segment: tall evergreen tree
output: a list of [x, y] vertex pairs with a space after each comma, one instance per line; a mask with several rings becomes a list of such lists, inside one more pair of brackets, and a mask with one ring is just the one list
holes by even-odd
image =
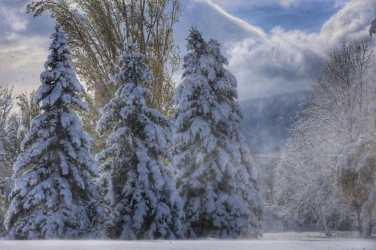
[[174, 238], [180, 235], [182, 206], [171, 171], [165, 164], [166, 160], [170, 160], [171, 136], [171, 123], [157, 110], [147, 107], [152, 99], [152, 93], [144, 86], [152, 81], [152, 74], [143, 55], [135, 51], [135, 46], [129, 41], [124, 52], [119, 59], [121, 65], [116, 69], [117, 73], [110, 81], [120, 86], [116, 93], [116, 97], [109, 102], [102, 111], [102, 116], [97, 125], [97, 132], [102, 134], [108, 131], [112, 132], [107, 141], [108, 147], [96, 156], [97, 160], [104, 162], [100, 167], [101, 177], [99, 182], [105, 202], [114, 207], [114, 214], [118, 215], [118, 219], [109, 233], [110, 238], [135, 239]]
[[178, 86], [174, 98], [176, 109], [174, 117], [175, 124], [174, 147], [174, 166], [178, 169], [177, 182], [181, 196], [185, 202], [186, 223], [190, 237], [208, 237], [229, 238], [256, 237], [262, 234], [261, 229], [261, 220], [263, 208], [263, 204], [259, 189], [259, 174], [251, 159], [251, 155], [244, 138], [238, 131], [238, 126], [242, 116], [240, 109], [236, 101], [237, 95], [237, 82], [234, 76], [224, 68], [228, 61], [220, 54], [220, 46], [217, 42], [212, 40], [207, 43], [196, 29], [192, 29], [188, 39], [187, 48], [189, 52], [184, 59], [184, 70], [182, 83]]
[[45, 64], [45, 71], [41, 73], [41, 85], [36, 93], [35, 102], [40, 105], [43, 112], [32, 120], [30, 128], [23, 141], [21, 147], [27, 151], [20, 154], [13, 167], [14, 172], [18, 177], [15, 183], [15, 187], [10, 197], [11, 201], [5, 220], [9, 239], [43, 239], [66, 238], [79, 238], [84, 237], [90, 227], [91, 214], [88, 208], [92, 198], [91, 177], [98, 176], [97, 164], [89, 152], [92, 139], [83, 130], [81, 120], [71, 108], [73, 106], [78, 109], [88, 110], [88, 106], [79, 95], [84, 89], [77, 79], [73, 71], [74, 67], [71, 57], [71, 52], [64, 34], [57, 25], [50, 48], [51, 53]]

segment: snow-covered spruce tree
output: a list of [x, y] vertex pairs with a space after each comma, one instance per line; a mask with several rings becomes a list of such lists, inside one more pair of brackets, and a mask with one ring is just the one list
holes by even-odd
[[107, 141], [108, 147], [96, 156], [97, 160], [104, 162], [100, 167], [101, 178], [98, 183], [101, 188], [105, 203], [113, 206], [114, 210], [112, 214], [115, 221], [109, 230], [108, 234], [110, 238], [131, 239], [143, 239], [172, 238], [181, 237], [181, 218], [183, 214], [183, 207], [177, 191], [175, 182], [172, 177], [172, 172], [166, 165], [166, 160], [171, 160], [170, 152], [172, 143], [171, 123], [161, 114], [157, 110], [149, 108], [148, 104], [152, 98], [151, 92], [144, 86], [152, 80], [152, 74], [146, 62], [145, 56], [135, 51], [136, 47], [129, 41], [125, 45], [125, 50], [119, 59], [121, 65], [115, 69], [118, 73], [109, 81], [119, 86], [115, 97], [102, 109], [102, 116], [97, 125], [97, 132], [102, 134], [108, 131], [112, 131]]
[[236, 102], [237, 94], [237, 82], [234, 76], [224, 68], [228, 61], [220, 54], [220, 46], [217, 42], [212, 40], [207, 43], [196, 29], [191, 29], [187, 47], [189, 52], [184, 58], [184, 65], [183, 82], [178, 86], [174, 98], [175, 110], [174, 120], [175, 124], [174, 143], [174, 160], [173, 165], [178, 169], [177, 184], [181, 195], [185, 203], [185, 212], [187, 233], [189, 237], [243, 238], [248, 237], [257, 237], [262, 234], [261, 223], [263, 211], [263, 203], [259, 189], [259, 174], [251, 159], [251, 155], [244, 138], [237, 129], [242, 116], [240, 108]]
[[83, 86], [79, 83], [73, 70], [74, 66], [71, 59], [71, 52], [64, 34], [57, 25], [56, 31], [52, 36], [53, 40], [50, 47], [51, 54], [45, 64], [45, 71], [41, 73], [41, 80], [42, 84], [39, 88], [35, 97], [35, 102], [41, 105], [42, 114], [32, 120], [30, 128], [20, 146], [26, 151], [20, 154], [13, 167], [14, 172], [17, 176], [14, 188], [10, 196], [11, 202], [5, 220], [5, 225], [8, 231], [7, 239], [68, 239], [85, 237], [85, 235], [90, 228], [91, 218], [91, 211], [87, 208], [92, 199], [91, 176], [98, 176], [97, 164], [89, 152], [92, 139], [83, 130], [81, 120], [70, 107], [73, 106], [78, 109], [88, 110], [88, 105], [80, 98], [79, 93], [84, 91]]

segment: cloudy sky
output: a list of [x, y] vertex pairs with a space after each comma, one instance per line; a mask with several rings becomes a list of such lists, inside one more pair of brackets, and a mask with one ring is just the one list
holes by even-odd
[[[309, 89], [323, 66], [329, 52], [340, 47], [342, 42], [352, 40], [367, 40], [373, 48], [376, 44], [376, 40], [369, 38], [368, 31], [371, 21], [376, 18], [376, 0], [182, 0], [182, 15], [180, 21], [175, 30], [175, 40], [185, 54], [185, 40], [190, 26], [195, 26], [202, 31], [206, 39], [214, 38], [222, 44], [222, 50], [229, 60], [229, 69], [238, 78], [240, 99], [249, 99], [259, 97], [268, 96], [300, 90]], [[33, 18], [31, 14], [25, 14], [25, 6], [32, 0], [0, 0], [0, 85], [14, 85], [15, 93], [28, 92], [37, 88], [40, 83], [39, 76], [48, 53], [49, 37], [53, 31], [54, 21], [47, 16]]]

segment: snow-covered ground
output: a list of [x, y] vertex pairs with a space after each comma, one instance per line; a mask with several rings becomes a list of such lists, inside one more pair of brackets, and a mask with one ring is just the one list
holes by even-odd
[[278, 233], [274, 234], [266, 234], [262, 240], [240, 241], [200, 240], [182, 241], [91, 241], [0, 241], [0, 250], [19, 250], [23, 249], [30, 250], [50, 250], [54, 249], [65, 250], [72, 250], [76, 249], [89, 250], [122, 250], [126, 249], [147, 250], [170, 250], [174, 249], [189, 250], [220, 250], [224, 249], [237, 250], [319, 250], [376, 250], [376, 240], [363, 240], [352, 238], [351, 234], [342, 233], [341, 235], [337, 234], [333, 238], [328, 238], [319, 233]]

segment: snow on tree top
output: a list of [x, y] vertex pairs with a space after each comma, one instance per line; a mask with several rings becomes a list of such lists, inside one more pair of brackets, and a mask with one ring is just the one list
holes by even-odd
[[82, 101], [76, 92], [85, 92], [84, 87], [79, 82], [74, 72], [74, 64], [71, 55], [72, 53], [69, 47], [67, 39], [64, 33], [60, 31], [60, 28], [57, 24], [56, 31], [51, 37], [53, 40], [49, 49], [51, 52], [44, 66], [45, 70], [40, 76], [42, 84], [36, 93], [34, 103], [41, 103], [41, 108], [44, 109], [53, 106], [57, 101], [61, 101], [64, 104], [73, 104], [86, 111], [88, 111], [88, 104]]

